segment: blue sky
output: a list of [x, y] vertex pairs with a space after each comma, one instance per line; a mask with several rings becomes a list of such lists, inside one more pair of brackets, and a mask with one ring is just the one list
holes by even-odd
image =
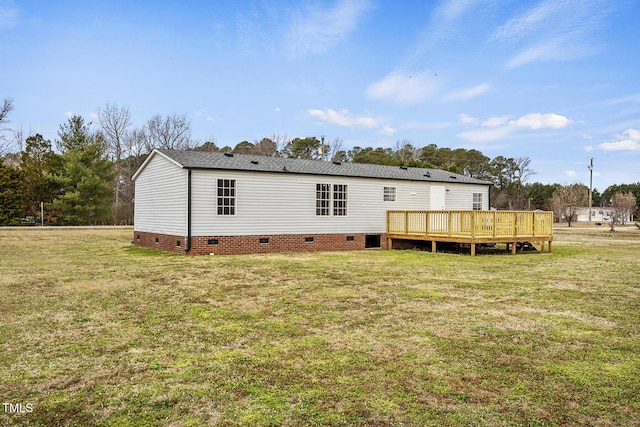
[[24, 134], [40, 133], [52, 141], [69, 114], [78, 114], [95, 123], [95, 111], [109, 103], [129, 108], [135, 126], [142, 126], [154, 114], [188, 114], [194, 138], [224, 146], [271, 136], [342, 138], [345, 148], [356, 146], [391, 147], [398, 141], [410, 140], [417, 148], [433, 143], [440, 147], [478, 149], [488, 156], [529, 157], [536, 172], [530, 181], [588, 184], [588, 160], [594, 156], [594, 187], [601, 191], [611, 184], [640, 182], [640, 3], [636, 1], [591, 0], [493, 1], [457, 0], [432, 1], [350, 0], [308, 1], [265, 0], [261, 1], [33, 1], [0, 0], [0, 98], [13, 97], [15, 109], [9, 117], [14, 128], [21, 128]]

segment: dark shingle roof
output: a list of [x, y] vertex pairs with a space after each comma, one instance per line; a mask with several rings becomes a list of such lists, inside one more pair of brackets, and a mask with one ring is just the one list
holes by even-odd
[[353, 163], [345, 163], [260, 156], [252, 155], [227, 154], [218, 152], [206, 152], [157, 149], [157, 151], [179, 164], [184, 168], [228, 170], [262, 172], [321, 175], [419, 181], [476, 184], [490, 185], [490, 183], [458, 174], [436, 169], [432, 169]]

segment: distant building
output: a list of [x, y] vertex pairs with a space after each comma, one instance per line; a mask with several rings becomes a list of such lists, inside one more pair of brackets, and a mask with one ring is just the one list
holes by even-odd
[[[607, 207], [591, 207], [591, 222], [597, 222], [606, 223], [611, 220], [611, 208]], [[589, 207], [582, 207], [577, 209], [577, 222], [589, 222]], [[627, 223], [633, 221], [633, 213], [629, 212], [625, 219]]]

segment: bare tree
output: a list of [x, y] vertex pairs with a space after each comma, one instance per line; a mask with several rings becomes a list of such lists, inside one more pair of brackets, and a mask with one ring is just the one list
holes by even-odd
[[109, 150], [117, 163], [122, 157], [124, 140], [126, 137], [127, 130], [131, 125], [131, 115], [128, 108], [109, 104], [106, 104], [106, 107], [98, 109], [98, 119], [102, 129], [105, 139], [109, 146]]
[[127, 107], [117, 107], [116, 105], [108, 104], [103, 108], [98, 108], [98, 119], [102, 129], [102, 132], [115, 165], [113, 212], [114, 218], [117, 223], [121, 222], [120, 214], [121, 210], [121, 190], [123, 183], [123, 165], [122, 161], [125, 141], [127, 137], [127, 130], [131, 125], [131, 115]]
[[577, 216], [579, 208], [586, 206], [588, 203], [588, 189], [585, 185], [577, 183], [565, 186], [560, 186], [553, 194], [551, 201], [551, 207], [559, 221], [566, 220], [569, 228]]
[[416, 148], [412, 144], [410, 140], [402, 140], [402, 141], [398, 139], [394, 146], [394, 150], [393, 157], [394, 157], [404, 163], [408, 162], [410, 160], [414, 159], [416, 154]]
[[123, 140], [123, 152], [119, 172], [120, 202], [114, 215], [119, 224], [133, 224], [134, 204], [134, 185], [133, 176], [138, 169], [147, 157], [146, 148], [148, 146], [146, 129], [142, 128], [135, 128], [127, 132]]
[[6, 136], [3, 133], [11, 130], [7, 127], [5, 127], [8, 122], [7, 117], [10, 112], [14, 109], [13, 103], [13, 99], [8, 97], [3, 99], [2, 107], [0, 107], [0, 157], [4, 156], [8, 152], [9, 148]]
[[269, 139], [275, 144], [276, 148], [275, 152], [273, 156], [276, 157], [281, 157], [284, 150], [287, 145], [291, 140], [287, 134], [280, 134], [274, 133]]
[[273, 157], [277, 155], [278, 149], [277, 143], [270, 138], [262, 138], [260, 141], [255, 143], [252, 154], [256, 154], [256, 155]]
[[164, 118], [159, 114], [152, 117], [147, 123], [148, 139], [148, 146], [147, 148], [149, 152], [156, 148], [183, 150], [192, 149], [191, 132], [190, 122], [186, 114], [180, 115], [173, 114]]
[[24, 144], [25, 140], [23, 127], [21, 126], [20, 126], [13, 131], [14, 136], [13, 137], [14, 144], [17, 149], [18, 152], [22, 152], [24, 148]]
[[613, 231], [616, 225], [624, 225], [632, 214], [636, 209], [636, 197], [630, 192], [625, 194], [621, 193], [616, 193], [611, 199], [610, 206], [611, 210], [610, 217], [610, 230]]
[[335, 160], [339, 160], [339, 157], [341, 157], [339, 153], [343, 152], [343, 148], [344, 144], [343, 140], [340, 138], [335, 138], [328, 143], [328, 148], [329, 160], [333, 161]]

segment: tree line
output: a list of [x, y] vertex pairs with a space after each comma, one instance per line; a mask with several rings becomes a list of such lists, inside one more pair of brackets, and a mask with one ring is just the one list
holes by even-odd
[[[569, 185], [533, 183], [527, 182], [536, 172], [530, 168], [531, 160], [527, 157], [508, 158], [503, 156], [491, 158], [474, 149], [452, 149], [431, 144], [418, 148], [409, 140], [397, 141], [393, 148], [355, 147], [346, 150], [341, 139], [326, 140], [322, 137], [291, 138], [275, 134], [253, 142], [242, 141], [234, 146], [219, 147], [212, 141], [200, 142], [192, 139], [190, 123], [186, 115], [152, 116], [143, 127], [133, 127], [129, 109], [109, 104], [98, 109], [96, 126], [76, 114], [61, 125], [53, 143], [38, 133], [23, 139], [21, 132], [15, 132], [13, 140], [17, 150], [9, 149], [7, 118], [13, 107], [13, 101], [6, 97], [0, 111], [0, 225], [17, 225], [43, 222], [54, 225], [133, 224], [134, 174], [154, 148], [219, 152], [266, 156], [440, 169], [491, 182], [491, 205], [496, 208], [513, 210], [530, 209], [554, 210], [558, 219], [573, 220], [575, 207], [588, 206], [588, 187], [578, 183]], [[640, 196], [640, 182], [633, 184], [613, 185], [603, 192], [593, 191], [593, 206], [605, 206], [617, 202], [616, 195], [625, 195], [627, 204], [635, 205]]]

